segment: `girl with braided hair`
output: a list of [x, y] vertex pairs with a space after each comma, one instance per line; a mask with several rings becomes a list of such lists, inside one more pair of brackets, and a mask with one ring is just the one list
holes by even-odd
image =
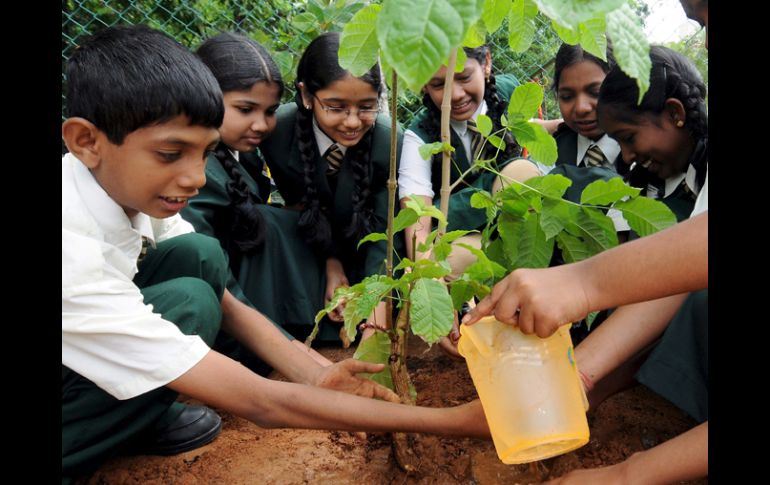
[[706, 176], [708, 156], [708, 116], [705, 102], [706, 88], [698, 71], [691, 61], [681, 54], [661, 46], [651, 46], [650, 53], [652, 64], [649, 89], [639, 105], [637, 83], [616, 67], [605, 78], [600, 90], [597, 110], [602, 128], [620, 144], [622, 157], [627, 164], [633, 164], [628, 177], [630, 184], [641, 188], [648, 197], [659, 199], [675, 213], [679, 221], [688, 218], [693, 209], [697, 195], [703, 186]]
[[[296, 217], [290, 212], [266, 204], [270, 191], [270, 180], [263, 174], [264, 166], [258, 147], [276, 127], [276, 113], [284, 87], [280, 71], [265, 48], [250, 38], [234, 33], [221, 33], [203, 42], [196, 54], [213, 73], [223, 93], [225, 109], [223, 123], [219, 128], [220, 142], [207, 160], [205, 185], [180, 214], [194, 226], [197, 232], [217, 238], [228, 256], [230, 272], [227, 289], [244, 303], [257, 309], [280, 328], [289, 339], [294, 338], [282, 327], [300, 323], [311, 323], [316, 308], [311, 306], [306, 295], [314, 286], [305, 284], [306, 279], [301, 265], [314, 263], [313, 258], [306, 255], [303, 242], [296, 234]], [[268, 371], [256, 357], [227, 335], [221, 333], [216, 343], [218, 349], [260, 373]], [[325, 364], [330, 362], [311, 350], [312, 357]], [[301, 342], [294, 340], [303, 349], [308, 350]]]
[[[389, 175], [391, 120], [381, 112], [378, 101], [384, 85], [379, 64], [360, 77], [354, 77], [338, 63], [339, 33], [325, 33], [313, 40], [307, 47], [298, 64], [296, 80], [296, 103], [286, 104], [278, 109], [276, 132], [260, 146], [288, 210], [293, 210], [298, 216], [296, 229], [306, 245], [305, 252], [315, 256], [315, 264], [304, 268], [307, 280], [312, 280], [320, 289], [313, 300], [314, 310], [307, 322], [312, 323], [315, 313], [328, 303], [337, 288], [358, 282], [366, 276], [384, 272], [387, 247], [384, 241], [356, 246], [360, 239], [372, 232], [386, 232], [388, 192], [386, 183]], [[339, 326], [331, 322], [342, 322], [342, 304], [321, 321], [318, 340], [338, 340]], [[375, 325], [384, 322], [384, 304], [375, 310]], [[400, 151], [401, 136], [399, 132], [398, 145]]]

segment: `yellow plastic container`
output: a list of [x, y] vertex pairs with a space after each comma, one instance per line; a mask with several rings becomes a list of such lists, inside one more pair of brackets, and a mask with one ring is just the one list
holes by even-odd
[[572, 451], [586, 444], [590, 438], [586, 417], [588, 403], [576, 368], [573, 348], [568, 326], [563, 326], [553, 335], [545, 339], [521, 333], [518, 328], [498, 322], [495, 318], [490, 316], [482, 319], [472, 326], [462, 326], [458, 349], [465, 358], [472, 378], [479, 395], [490, 429], [498, 456], [504, 464], [518, 464], [541, 460]]

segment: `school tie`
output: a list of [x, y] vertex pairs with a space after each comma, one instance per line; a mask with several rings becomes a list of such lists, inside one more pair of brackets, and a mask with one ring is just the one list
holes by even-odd
[[697, 200], [697, 195], [689, 186], [686, 182], [686, 180], [682, 180], [681, 184], [680, 185], [682, 188], [685, 194], [691, 198], [693, 200]]
[[330, 146], [324, 154], [323, 157], [327, 162], [327, 166], [326, 175], [333, 175], [337, 173], [340, 169], [343, 159], [343, 154], [338, 145], [335, 143]]
[[585, 166], [606, 167], [610, 167], [610, 164], [599, 147], [595, 143], [588, 148], [582, 160], [582, 161]]
[[479, 152], [483, 141], [483, 137], [479, 131], [475, 121], [473, 120], [467, 120], [467, 130], [472, 133], [471, 144], [471, 153], [468, 158], [470, 164], [472, 164], [476, 158], [480, 156]]
[[142, 242], [142, 244], [139, 255], [137, 259], [137, 264], [138, 264], [143, 260], [147, 253], [148, 249], [150, 245], [150, 239], [144, 236], [141, 236]]

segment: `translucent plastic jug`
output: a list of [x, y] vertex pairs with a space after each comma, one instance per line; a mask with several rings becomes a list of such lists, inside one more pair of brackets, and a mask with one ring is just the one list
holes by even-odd
[[573, 348], [568, 325], [560, 327], [556, 333], [545, 339], [521, 333], [518, 328], [500, 323], [491, 315], [470, 326], [462, 326], [458, 349], [465, 358], [473, 381], [478, 393], [489, 425], [498, 456], [504, 464], [518, 464], [541, 460], [574, 450], [586, 444], [590, 437], [585, 413], [589, 406], [576, 368]]

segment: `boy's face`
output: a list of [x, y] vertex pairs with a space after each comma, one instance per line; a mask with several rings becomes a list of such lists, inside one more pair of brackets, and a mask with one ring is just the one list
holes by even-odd
[[89, 168], [102, 187], [125, 211], [129, 218], [140, 212], [156, 218], [167, 218], [177, 213], [187, 205], [188, 199], [198, 193], [198, 189], [205, 184], [205, 161], [209, 151], [215, 147], [219, 137], [216, 129], [189, 125], [187, 116], [180, 115], [164, 123], [143, 127], [128, 134], [121, 145], [112, 144], [103, 132], [98, 132], [99, 156], [97, 163]]

